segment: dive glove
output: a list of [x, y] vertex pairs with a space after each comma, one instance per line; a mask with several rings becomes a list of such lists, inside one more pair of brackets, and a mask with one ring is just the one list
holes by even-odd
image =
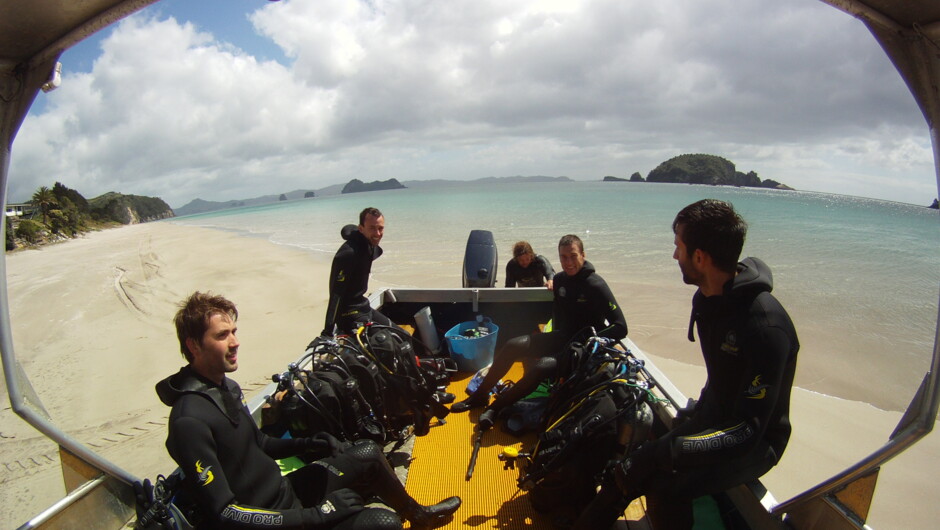
[[314, 453], [318, 456], [323, 457], [335, 457], [344, 453], [344, 444], [331, 434], [327, 432], [321, 432], [307, 439], [307, 450]]
[[303, 516], [304, 528], [316, 529], [321, 528], [331, 528], [339, 522], [363, 510], [363, 499], [357, 492], [347, 488], [343, 488], [330, 493], [324, 500], [309, 508], [304, 509]]

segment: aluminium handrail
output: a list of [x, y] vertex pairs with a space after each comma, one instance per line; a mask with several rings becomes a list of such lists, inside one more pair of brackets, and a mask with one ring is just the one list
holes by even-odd
[[105, 482], [107, 477], [104, 474], [91, 480], [83, 484], [71, 492], [38, 515], [34, 517], [17, 529], [23, 530], [39, 528], [64, 510], [69, 506], [80, 500]]
[[894, 435], [880, 448], [840, 473], [803, 492], [788, 500], [774, 506], [770, 512], [774, 515], [783, 515], [790, 508], [796, 505], [830, 493], [879, 467], [931, 432], [935, 422], [940, 404], [940, 311], [938, 317], [931, 368], [927, 373], [921, 387], [922, 392], [917, 393], [902, 418]]
[[[39, 403], [33, 404], [28, 398], [17, 376], [21, 372], [16, 359], [12, 338], [12, 330], [8, 311], [0, 311], [0, 352], [7, 389], [13, 411], [36, 429], [76, 456], [104, 472], [128, 484], [132, 484], [138, 478], [94, 452], [54, 424], [52, 420], [45, 415], [45, 410], [38, 410]], [[6, 282], [0, 282], [0, 307], [9, 308], [7, 288]], [[6, 262], [5, 255], [0, 257], [0, 277], [6, 278]], [[5, 202], [5, 191], [0, 193], [1, 202]]]

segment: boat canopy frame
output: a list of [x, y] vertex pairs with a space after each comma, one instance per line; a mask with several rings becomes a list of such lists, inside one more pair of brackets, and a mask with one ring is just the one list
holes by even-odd
[[[28, 2], [0, 2], [0, 202], [6, 206], [12, 144], [19, 129], [39, 91], [53, 89], [58, 83], [58, 60], [65, 50], [105, 27], [157, 1], [153, 0], [32, 0]], [[940, 193], [940, 36], [940, 2], [932, 0], [819, 0], [858, 18], [871, 31], [904, 80], [925, 117], [933, 150], [937, 186]], [[932, 431], [940, 403], [940, 302], [938, 298], [938, 316], [931, 364], [904, 415], [884, 446], [853, 466], [770, 510], [772, 515], [781, 517], [812, 501], [825, 498], [831, 503], [833, 494], [853, 482], [877, 472], [882, 465]], [[70, 454], [100, 471], [107, 477], [129, 486], [138, 478], [90, 449], [55, 425], [36, 394], [15, 355], [7, 292], [5, 255], [0, 257], [0, 353], [9, 398], [14, 412]], [[52, 519], [71, 502], [76, 502], [93, 486], [79, 485], [70, 495], [26, 524], [24, 528], [37, 527]], [[126, 492], [115, 497], [126, 513], [129, 501]], [[845, 516], [857, 527], [864, 527], [864, 521], [849, 513]], [[7, 218], [3, 216], [0, 226], [4, 231]]]

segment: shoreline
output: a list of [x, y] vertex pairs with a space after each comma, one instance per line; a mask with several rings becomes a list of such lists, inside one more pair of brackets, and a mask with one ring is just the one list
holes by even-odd
[[[109, 228], [73, 240], [6, 255], [11, 323], [18, 359], [52, 418], [68, 432], [133, 474], [152, 478], [174, 467], [163, 446], [168, 409], [157, 400], [152, 385], [184, 364], [171, 323], [176, 303], [195, 289], [226, 295], [238, 305], [242, 353], [235, 378], [250, 397], [300, 354], [322, 327], [330, 262], [311, 251], [271, 243], [262, 237], [169, 222]], [[793, 438], [781, 463], [764, 478], [779, 502], [814, 485], [881, 446], [900, 419], [900, 413], [880, 410], [867, 404], [795, 388], [792, 400]], [[4, 386], [0, 419], [0, 456], [11, 472], [2, 481], [0, 520], [13, 528], [58, 500], [63, 494], [56, 447], [11, 412]], [[940, 437], [930, 435], [884, 468], [868, 524], [879, 527], [927, 527], [940, 516], [940, 507], [929, 506], [933, 477], [940, 468]], [[705, 378], [697, 343], [686, 342], [684, 329], [669, 321], [660, 322], [656, 313], [648, 320], [632, 315], [631, 337], [688, 397], [696, 397]], [[688, 314], [688, 296], [684, 289], [675, 296], [659, 301], [661, 314]], [[382, 284], [380, 276], [371, 281], [374, 289]], [[915, 503], [928, 509], [909, 510]]]

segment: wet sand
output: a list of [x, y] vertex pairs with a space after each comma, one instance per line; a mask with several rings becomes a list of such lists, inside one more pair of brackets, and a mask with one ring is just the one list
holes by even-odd
[[[177, 303], [196, 289], [226, 295], [239, 306], [240, 368], [234, 376], [250, 397], [269, 381], [271, 374], [282, 371], [321, 330], [327, 295], [328, 258], [225, 232], [161, 222], [96, 232], [69, 242], [7, 255], [8, 297], [17, 356], [47, 411], [59, 426], [134, 475], [152, 478], [175, 468], [163, 446], [168, 409], [157, 400], [152, 386], [184, 364], [171, 322]], [[798, 389], [792, 399], [793, 438], [781, 464], [764, 480], [779, 502], [787, 499], [868, 454], [884, 443], [900, 418], [900, 413], [881, 411], [865, 403], [842, 400]], [[15, 528], [64, 495], [56, 447], [11, 411], [4, 385], [0, 415], [0, 460], [5, 467], [0, 483], [0, 527]], [[940, 468], [940, 437], [934, 433], [883, 468], [869, 522], [875, 528], [928, 528], [940, 517], [933, 480]], [[631, 318], [631, 338], [650, 355], [686, 395], [696, 397], [705, 375], [698, 363], [697, 345], [685, 340], [685, 331], [664, 315], [688, 314], [688, 296], [659, 297], [657, 311]], [[382, 286], [382, 277], [372, 279], [373, 288]]]

